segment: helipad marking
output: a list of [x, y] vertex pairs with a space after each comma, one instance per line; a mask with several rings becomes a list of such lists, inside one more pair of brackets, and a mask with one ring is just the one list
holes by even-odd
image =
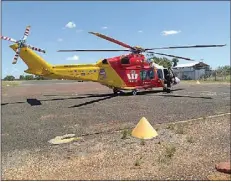
[[52, 144], [60, 144], [69, 143], [76, 140], [81, 139], [79, 137], [75, 137], [74, 138], [75, 134], [68, 134], [61, 136], [57, 136], [53, 139], [49, 140], [48, 142]]

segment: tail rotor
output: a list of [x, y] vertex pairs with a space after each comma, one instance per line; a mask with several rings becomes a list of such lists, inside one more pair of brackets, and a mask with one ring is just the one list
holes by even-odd
[[1, 39], [9, 41], [14, 43], [18, 42], [16, 40], [9, 37], [1, 36]]
[[13, 60], [12, 64], [16, 64], [20, 53], [20, 49], [22, 48], [17, 48], [16, 53]]
[[27, 38], [29, 34], [31, 26], [27, 26], [25, 31], [24, 34], [23, 38], [21, 39], [25, 41]]
[[18, 47], [15, 52], [16, 52], [15, 56], [14, 56], [12, 64], [16, 64], [19, 56], [20, 54], [21, 48], [27, 47], [31, 49], [39, 52], [46, 53], [46, 51], [42, 49], [38, 48], [35, 47], [28, 44], [26, 44], [26, 41], [30, 32], [30, 30], [31, 26], [27, 26], [26, 28], [23, 36], [22, 39], [21, 39], [17, 41], [14, 39], [9, 37], [1, 36], [1, 39], [6, 40], [10, 42], [16, 43], [18, 46]]

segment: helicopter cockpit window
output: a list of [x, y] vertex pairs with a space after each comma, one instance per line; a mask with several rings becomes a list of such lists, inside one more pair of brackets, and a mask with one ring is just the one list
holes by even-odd
[[158, 69], [157, 71], [158, 77], [159, 79], [163, 79], [163, 73], [161, 69]]
[[147, 70], [144, 70], [140, 71], [140, 76], [142, 80], [147, 80], [155, 78], [154, 77], [154, 71], [152, 70], [145, 71]]
[[140, 70], [140, 76], [141, 80], [146, 80], [147, 74], [146, 70], [142, 70], [141, 72]]
[[153, 79], [154, 77], [154, 72], [155, 71], [151, 70], [147, 73], [150, 73], [148, 74], [150, 79]]
[[102, 64], [108, 64], [107, 58], [106, 60], [105, 58], [102, 62]]
[[125, 57], [121, 58], [121, 64], [130, 64], [130, 61], [128, 57]]

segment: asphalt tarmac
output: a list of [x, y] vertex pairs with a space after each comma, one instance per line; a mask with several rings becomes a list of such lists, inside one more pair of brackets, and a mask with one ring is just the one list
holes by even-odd
[[50, 145], [48, 141], [56, 136], [73, 133], [77, 136], [113, 131], [125, 128], [134, 128], [142, 116], [146, 117], [151, 124], [166, 123], [202, 117], [217, 114], [230, 112], [230, 85], [222, 84], [181, 84], [175, 87], [171, 94], [164, 93], [160, 90], [142, 92], [135, 96], [128, 93], [117, 96], [111, 95], [112, 91], [96, 83], [82, 83], [66, 81], [33, 81], [24, 83], [19, 86], [5, 88], [2, 98], [2, 130], [1, 134], [2, 146], [2, 156], [4, 157], [7, 153], [16, 151], [27, 150], [48, 149]]

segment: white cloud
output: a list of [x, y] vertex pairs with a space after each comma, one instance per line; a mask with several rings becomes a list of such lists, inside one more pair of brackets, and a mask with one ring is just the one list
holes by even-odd
[[65, 60], [71, 61], [75, 61], [79, 60], [79, 57], [77, 55], [73, 55], [75, 56], [69, 57]]
[[143, 31], [141, 30], [137, 31], [140, 33], [143, 33]]
[[57, 40], [58, 42], [62, 42], [64, 40], [62, 38], [58, 38]]
[[75, 31], [78, 33], [79, 33], [83, 31], [84, 30], [79, 29]]
[[162, 31], [162, 35], [166, 36], [171, 35], [177, 34], [181, 32], [180, 30], [178, 31], [174, 30], [171, 30], [167, 31]]
[[75, 28], [76, 26], [77, 25], [73, 22], [69, 22], [64, 26], [67, 28]]
[[102, 27], [102, 29], [109, 29], [107, 28], [109, 27], [106, 26]]

